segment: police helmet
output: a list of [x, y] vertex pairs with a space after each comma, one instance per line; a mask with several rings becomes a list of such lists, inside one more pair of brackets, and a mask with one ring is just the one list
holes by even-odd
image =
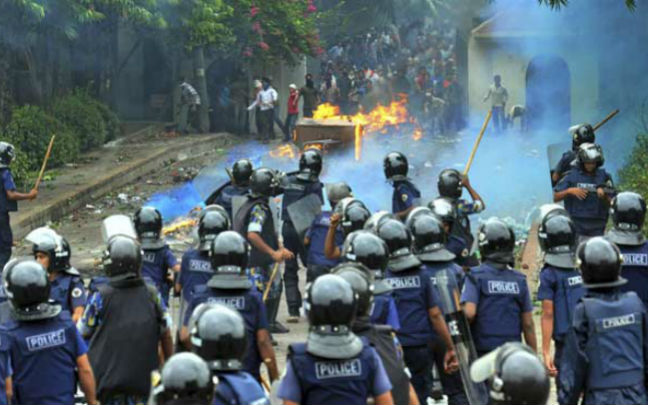
[[447, 240], [447, 235], [440, 220], [431, 213], [417, 216], [408, 224], [414, 240], [413, 249], [418, 259], [424, 262], [448, 262], [454, 260], [456, 256], [445, 248]]
[[595, 143], [595, 133], [593, 128], [590, 124], [586, 123], [585, 124], [581, 124], [571, 127], [569, 131], [572, 135], [572, 149], [576, 150], [584, 143]]
[[439, 175], [437, 183], [438, 191], [440, 196], [453, 199], [457, 199], [461, 197], [463, 190], [462, 176], [457, 170], [453, 169], [444, 169]]
[[61, 248], [63, 253], [62, 258], [64, 268], [63, 268], [66, 273], [74, 275], [80, 275], [77, 269], [73, 268], [71, 264], [72, 249], [69, 243], [66, 238], [62, 237], [62, 242]]
[[209, 405], [212, 403], [215, 389], [215, 380], [217, 384], [217, 378], [213, 377], [206, 362], [194, 353], [185, 352], [173, 355], [164, 365], [160, 376], [157, 381], [153, 380], [153, 394], [155, 403], [159, 405], [182, 405], [186, 404], [199, 405]]
[[212, 241], [221, 233], [230, 229], [231, 227], [230, 220], [227, 214], [216, 210], [205, 210], [200, 217], [198, 226], [199, 246], [199, 251], [209, 251]]
[[272, 197], [281, 193], [281, 177], [275, 170], [268, 168], [260, 168], [253, 171], [250, 177], [250, 184], [249, 184], [251, 195], [254, 197]]
[[237, 371], [242, 369], [247, 345], [247, 334], [244, 320], [238, 312], [221, 304], [209, 303], [198, 306], [192, 314], [191, 341], [194, 352], [208, 362], [209, 368], [213, 371]]
[[578, 246], [576, 255], [583, 281], [583, 286], [590, 289], [616, 287], [624, 284], [628, 281], [620, 276], [622, 261], [622, 257], [618, 247], [613, 243], [602, 237], [594, 237], [582, 243]]
[[9, 166], [15, 158], [15, 149], [13, 145], [9, 143], [5, 142], [0, 142], [0, 168], [5, 168]]
[[32, 252], [36, 257], [36, 253], [43, 253], [49, 257], [49, 266], [45, 269], [49, 272], [61, 272], [66, 270], [69, 266], [69, 252], [63, 249], [63, 238], [53, 230], [47, 227], [40, 227], [30, 232], [25, 238], [28, 241], [32, 243]]
[[606, 237], [613, 242], [620, 245], [639, 246], [645, 242], [645, 238], [642, 231], [644, 224], [646, 213], [646, 203], [644, 199], [640, 194], [633, 192], [620, 192], [612, 201], [610, 210], [614, 226], [607, 234]]
[[332, 207], [333, 207], [339, 202], [344, 199], [352, 196], [352, 191], [350, 186], [345, 182], [339, 182], [326, 185], [327, 191], [327, 197]]
[[126, 278], [140, 275], [140, 271], [142, 263], [142, 252], [141, 247], [136, 240], [126, 236], [120, 235], [114, 235], [108, 242], [107, 248], [104, 254], [104, 258], [103, 262], [105, 271], [108, 277], [113, 278]]
[[155, 207], [146, 206], [141, 208], [135, 213], [134, 220], [134, 226], [143, 249], [159, 249], [164, 246], [164, 242], [161, 238], [162, 232], [162, 215]]
[[405, 155], [399, 152], [391, 152], [385, 156], [383, 164], [384, 168], [384, 173], [387, 180], [396, 181], [408, 179], [407, 178], [409, 167], [408, 161]]
[[61, 311], [61, 306], [53, 304], [49, 302], [50, 292], [51, 285], [46, 271], [39, 263], [31, 260], [12, 260], [5, 266], [3, 276], [5, 285], [4, 287], [11, 306], [12, 311], [15, 318], [22, 321], [31, 321], [47, 319], [57, 316]]
[[539, 243], [545, 254], [545, 263], [560, 268], [575, 268], [575, 253], [577, 242], [575, 226], [570, 218], [565, 215], [548, 215], [543, 220], [538, 230]]
[[407, 228], [411, 230], [411, 226], [414, 221], [418, 216], [423, 215], [434, 215], [432, 211], [427, 207], [423, 206], [418, 206], [420, 207], [416, 207], [409, 212], [404, 222], [407, 227]]
[[309, 181], [316, 181], [321, 172], [322, 168], [322, 157], [321, 152], [317, 149], [310, 148], [304, 151], [301, 155], [299, 161], [299, 172], [296, 177], [300, 180]]
[[420, 266], [421, 262], [412, 252], [412, 237], [411, 233], [403, 223], [397, 220], [391, 219], [382, 223], [378, 229], [378, 236], [385, 241], [389, 250], [389, 257], [388, 266], [391, 271], [398, 272]]
[[444, 223], [448, 225], [451, 229], [457, 219], [458, 215], [456, 206], [452, 202], [446, 198], [438, 198], [430, 202], [428, 206], [433, 213]]
[[250, 177], [253, 171], [253, 166], [252, 162], [248, 159], [240, 159], [235, 162], [231, 168], [231, 172], [227, 172], [235, 185], [242, 186], [247, 186], [249, 183]]
[[346, 260], [360, 263], [370, 269], [374, 274], [379, 273], [381, 275], [386, 270], [389, 257], [389, 251], [386, 242], [373, 233], [368, 231], [361, 230], [351, 233], [345, 240], [342, 251], [342, 255]]
[[369, 269], [358, 263], [348, 262], [346, 263], [342, 263], [331, 269], [331, 274], [340, 276], [350, 284], [353, 290], [357, 295], [358, 302], [356, 310], [356, 316], [365, 316], [369, 314], [373, 300], [373, 281]]
[[518, 342], [508, 342], [474, 362], [470, 369], [471, 380], [478, 383], [490, 380], [490, 395], [494, 403], [512, 405], [545, 405], [548, 399], [550, 388], [550, 381], [544, 366], [533, 351], [527, 346]]
[[249, 245], [245, 238], [235, 231], [224, 231], [216, 236], [211, 245], [210, 256], [212, 268], [215, 273], [209, 281], [207, 285], [210, 287], [226, 289], [247, 289], [252, 286], [246, 275], [246, 270], [248, 261]]
[[357, 296], [348, 282], [339, 276], [328, 274], [319, 277], [308, 286], [306, 293], [306, 308], [310, 326], [307, 342], [307, 351], [313, 355], [329, 359], [348, 359], [356, 356], [363, 350], [363, 343], [356, 335], [351, 332], [351, 324], [355, 316], [357, 304]]
[[343, 212], [340, 224], [345, 235], [348, 235], [353, 232], [357, 230], [361, 230], [366, 222], [372, 214], [368, 210], [364, 205], [365, 204], [350, 204], [346, 206]]
[[599, 167], [603, 166], [605, 161], [602, 149], [600, 145], [592, 143], [584, 143], [580, 145], [577, 154], [578, 161], [582, 167], [585, 163], [595, 163]]
[[498, 218], [491, 218], [479, 226], [478, 237], [479, 248], [481, 254], [484, 258], [497, 263], [506, 264], [512, 264], [514, 261], [513, 253], [515, 245], [515, 235], [513, 229], [503, 221]]
[[378, 211], [370, 216], [370, 217], [366, 222], [364, 226], [364, 230], [367, 230], [377, 234], [378, 227], [387, 219], [397, 219], [395, 215], [386, 211]]

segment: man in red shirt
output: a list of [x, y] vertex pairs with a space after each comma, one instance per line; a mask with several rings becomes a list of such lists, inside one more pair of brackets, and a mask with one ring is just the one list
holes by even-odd
[[289, 84], [289, 93], [287, 109], [287, 116], [285, 121], [284, 130], [284, 142], [289, 142], [291, 139], [295, 125], [297, 121], [299, 112], [299, 92], [295, 84]]

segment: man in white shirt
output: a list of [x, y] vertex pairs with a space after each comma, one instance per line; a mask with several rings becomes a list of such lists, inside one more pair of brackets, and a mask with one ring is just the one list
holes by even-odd
[[266, 77], [262, 77], [262, 90], [258, 93], [254, 102], [247, 108], [249, 112], [258, 106], [260, 117], [259, 121], [260, 129], [259, 128], [263, 143], [268, 143], [274, 136], [273, 132], [274, 120], [274, 109], [278, 102], [278, 94], [276, 90], [270, 86], [270, 79]]
[[199, 94], [192, 85], [188, 83], [185, 77], [180, 77], [180, 89], [181, 99], [178, 124], [178, 130], [180, 133], [187, 134], [190, 126], [195, 123], [196, 118], [201, 102]]
[[501, 84], [501, 75], [494, 75], [494, 82], [490, 87], [483, 101], [486, 102], [489, 98], [491, 99], [492, 113], [492, 117], [496, 132], [501, 133], [504, 122], [505, 107], [508, 100], [508, 91]]

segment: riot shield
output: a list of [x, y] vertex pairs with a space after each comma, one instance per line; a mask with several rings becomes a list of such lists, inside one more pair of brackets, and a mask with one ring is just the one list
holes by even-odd
[[436, 278], [440, 301], [441, 305], [455, 349], [465, 392], [470, 404], [471, 405], [486, 405], [489, 401], [488, 389], [484, 383], [474, 383], [470, 377], [470, 366], [477, 358], [477, 354], [473, 343], [469, 325], [460, 306], [460, 293], [457, 282], [453, 274], [448, 270], [443, 270], [438, 273]]
[[[570, 150], [572, 146], [570, 142], [561, 142], [559, 143], [550, 144], [547, 148], [547, 157], [549, 165], [550, 177], [553, 173], [554, 169], [562, 157], [564, 152]], [[551, 184], [554, 185], [553, 179]]]
[[232, 181], [228, 181], [223, 184], [217, 189], [209, 195], [209, 197], [205, 200], [205, 204], [208, 205], [216, 204], [216, 201], [219, 196], [226, 187], [232, 184]]
[[103, 241], [107, 244], [113, 236], [119, 235], [129, 237], [135, 240], [139, 240], [131, 218], [125, 215], [111, 215], [102, 221], [102, 233]]
[[314, 194], [310, 194], [291, 204], [287, 208], [288, 214], [300, 239], [303, 240], [305, 233], [315, 219], [321, 212], [321, 201], [318, 195]]

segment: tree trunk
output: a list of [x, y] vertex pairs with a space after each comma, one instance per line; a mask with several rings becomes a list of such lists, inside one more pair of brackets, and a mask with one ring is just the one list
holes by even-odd
[[204, 51], [203, 47], [196, 47], [194, 50], [194, 64], [196, 87], [201, 99], [201, 103], [199, 113], [199, 123], [200, 131], [204, 133], [208, 132], [210, 128], [209, 113], [209, 107], [210, 107], [207, 90], [207, 86], [205, 74], [205, 70]]

